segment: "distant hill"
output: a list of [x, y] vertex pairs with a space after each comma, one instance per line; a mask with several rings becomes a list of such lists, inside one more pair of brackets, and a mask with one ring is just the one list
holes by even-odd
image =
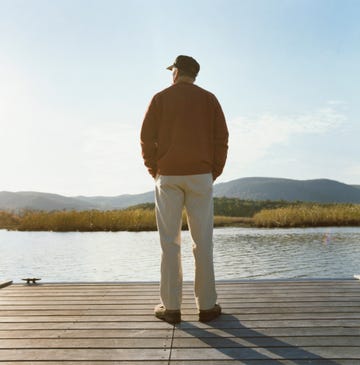
[[214, 195], [219, 197], [223, 196], [230, 197], [234, 197], [247, 200], [273, 200], [298, 201], [328, 203], [360, 203], [360, 190], [353, 186], [332, 180], [325, 179], [309, 180], [296, 180], [276, 178], [248, 177], [250, 178], [243, 178], [224, 183], [217, 184], [214, 188]]
[[[348, 185], [337, 181], [325, 179], [311, 180], [297, 180], [274, 178], [248, 177], [214, 185], [214, 196], [219, 197], [239, 198], [245, 200], [268, 200], [275, 201], [279, 200], [330, 203], [360, 203], [360, 190], [359, 186]], [[4, 191], [0, 193], [0, 209], [18, 211], [22, 209], [45, 210], [45, 211], [70, 209], [83, 210], [97, 209], [102, 210], [120, 209], [135, 205], [154, 202], [154, 192], [148, 192], [141, 194], [128, 195], [128, 194], [110, 197], [102, 196], [87, 197], [85, 196], [67, 197], [55, 194], [51, 194], [38, 192], [10, 192]]]
[[154, 192], [147, 192], [145, 193], [132, 195], [128, 194], [111, 197], [101, 196], [90, 197], [82, 196], [78, 196], [74, 198], [81, 201], [86, 203], [95, 205], [99, 209], [103, 210], [120, 209], [135, 205], [151, 202], [154, 202]]
[[0, 209], [5, 210], [14, 210], [16, 211], [21, 209], [42, 210], [48, 211], [53, 210], [72, 210], [70, 209], [85, 210], [94, 209], [98, 207], [90, 202], [82, 201], [78, 199], [55, 194], [36, 192], [12, 192], [2, 191], [0, 194]]
[[104, 210], [120, 209], [146, 202], [154, 202], [154, 193], [150, 192], [141, 194], [129, 195], [129, 194], [111, 197], [102, 196], [88, 197], [82, 196], [70, 197], [54, 194], [38, 192], [12, 192], [2, 191], [0, 194], [0, 210], [6, 210], [17, 211], [25, 209], [50, 211], [57, 210], [89, 210], [93, 209]]

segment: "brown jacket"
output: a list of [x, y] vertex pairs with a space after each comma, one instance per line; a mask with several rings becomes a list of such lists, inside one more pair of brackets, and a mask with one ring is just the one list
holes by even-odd
[[151, 101], [144, 119], [141, 131], [141, 145], [144, 162], [150, 173], [154, 178], [157, 174], [164, 175], [186, 175], [212, 173], [214, 180], [221, 174], [227, 157], [228, 141], [228, 131], [224, 115], [217, 99], [213, 94], [191, 83], [179, 82], [156, 94]]

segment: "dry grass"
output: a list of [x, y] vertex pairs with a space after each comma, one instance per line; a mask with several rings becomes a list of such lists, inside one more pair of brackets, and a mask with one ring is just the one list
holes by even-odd
[[8, 229], [12, 229], [18, 226], [20, 222], [21, 218], [17, 215], [14, 214], [10, 212], [4, 211], [0, 211], [0, 228]]
[[103, 211], [91, 210], [93, 211], [66, 211], [44, 212], [35, 212], [31, 211], [24, 214], [17, 229], [25, 231], [56, 231], [60, 232], [75, 231], [146, 231], [155, 229], [155, 215], [153, 211], [139, 209], [129, 211], [125, 210]]
[[253, 219], [256, 227], [304, 227], [327, 226], [360, 226], [360, 205], [338, 204], [329, 206], [313, 205], [307, 205], [282, 208], [267, 210], [263, 210], [255, 215]]
[[[84, 231], [152, 231], [157, 229], [155, 214], [154, 210], [144, 209], [134, 209], [130, 210], [98, 211], [97, 210], [87, 211], [57, 211], [51, 212], [31, 211], [27, 211], [19, 215], [17, 215], [7, 212], [0, 212], [0, 228], [24, 231], [54, 231], [59, 232]], [[214, 217], [214, 225], [218, 227], [240, 224], [248, 221], [248, 218], [225, 217]], [[188, 230], [185, 212], [184, 211], [182, 221], [182, 228]]]
[[253, 219], [249, 217], [240, 217], [220, 216], [215, 216], [214, 219], [214, 226], [217, 227], [238, 226], [249, 226], [253, 224]]
[[[152, 231], [157, 229], [156, 224], [155, 213], [153, 209], [140, 209], [104, 211], [93, 210], [89, 211], [58, 211], [50, 212], [28, 211], [18, 215], [0, 210], [0, 228], [25, 231], [55, 231], [59, 232], [80, 231]], [[360, 226], [360, 205], [339, 204], [323, 206], [315, 204], [306, 204], [274, 209], [262, 210], [252, 218], [240, 217], [214, 216], [214, 227], [238, 226], [273, 227], [305, 227], [328, 226]], [[182, 228], [187, 230], [186, 216], [184, 211], [183, 216]]]

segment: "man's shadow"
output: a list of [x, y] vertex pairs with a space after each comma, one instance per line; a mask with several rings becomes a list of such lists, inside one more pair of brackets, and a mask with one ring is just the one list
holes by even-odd
[[[267, 360], [266, 365], [282, 365], [284, 359], [289, 359], [294, 364], [302, 365], [307, 361], [316, 360], [326, 360], [326, 364], [331, 365], [338, 365], [338, 363], [332, 360], [326, 359], [318, 355], [308, 351], [298, 346], [287, 343], [276, 338], [254, 330], [241, 324], [240, 320], [234, 316], [229, 314], [223, 313], [218, 319], [207, 323], [207, 327], [184, 321], [175, 328], [175, 337], [177, 340], [176, 333], [179, 330], [183, 331], [195, 338], [200, 340], [211, 348], [215, 349], [225, 355], [228, 359], [237, 360], [241, 360], [243, 364], [253, 365], [255, 360]], [[236, 338], [245, 340], [243, 344], [236, 341]], [[271, 352], [274, 356], [264, 354]], [[224, 335], [218, 334], [219, 330]], [[226, 320], [223, 319], [226, 315]]]

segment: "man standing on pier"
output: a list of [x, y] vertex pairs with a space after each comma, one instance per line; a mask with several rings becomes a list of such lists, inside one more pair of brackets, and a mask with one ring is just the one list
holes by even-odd
[[212, 320], [221, 314], [221, 308], [217, 301], [213, 260], [213, 182], [221, 174], [226, 161], [228, 145], [228, 130], [222, 109], [216, 97], [211, 93], [193, 84], [201, 67], [193, 57], [180, 55], [168, 69], [172, 70], [173, 84], [153, 97], [146, 113], [141, 130], [141, 140], [142, 154], [145, 165], [155, 181], [156, 216], [162, 252], [160, 290], [161, 304], [155, 307], [155, 316], [171, 323], [181, 322], [182, 282], [181, 245], [181, 232], [182, 212], [185, 207], [190, 232], [193, 243], [193, 252], [195, 260], [195, 277], [194, 290], [196, 302], [199, 312], [199, 320], [205, 322]]

